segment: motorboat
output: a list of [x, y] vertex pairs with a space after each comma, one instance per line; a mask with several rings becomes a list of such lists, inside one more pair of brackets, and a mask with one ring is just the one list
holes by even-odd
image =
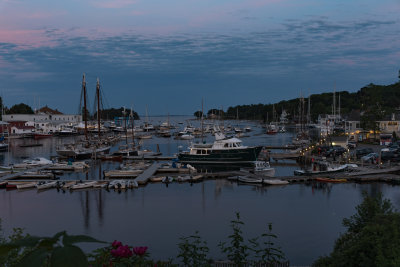
[[254, 173], [258, 175], [269, 177], [273, 177], [275, 174], [275, 169], [270, 167], [270, 163], [266, 161], [255, 161], [254, 164]]
[[316, 161], [311, 164], [311, 168], [306, 170], [296, 170], [294, 171], [294, 175], [313, 175], [331, 173], [344, 171], [348, 168], [348, 164], [340, 165], [332, 164], [326, 161]]
[[255, 178], [247, 176], [238, 176], [238, 179], [236, 179], [240, 182], [245, 183], [257, 184], [261, 184], [263, 181], [263, 179], [261, 178]]
[[215, 139], [214, 143], [194, 143], [189, 147], [189, 151], [181, 152], [178, 154], [178, 158], [181, 163], [208, 164], [220, 164], [224, 163], [229, 164], [241, 164], [245, 163], [250, 164], [257, 160], [259, 154], [262, 148], [261, 146], [254, 147], [244, 146], [239, 138], [228, 138], [221, 133], [216, 132], [215, 135]]

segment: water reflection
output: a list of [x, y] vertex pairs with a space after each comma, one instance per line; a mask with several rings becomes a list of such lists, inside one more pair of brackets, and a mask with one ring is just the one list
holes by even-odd
[[[309, 264], [320, 255], [328, 253], [332, 248], [335, 239], [343, 229], [340, 223], [344, 217], [348, 217], [355, 212], [354, 207], [360, 203], [362, 190], [372, 194], [383, 192], [384, 196], [394, 200], [394, 204], [399, 207], [397, 188], [386, 184], [330, 184], [316, 183], [279, 186], [262, 186], [244, 185], [224, 180], [217, 180], [191, 184], [182, 184], [172, 183], [167, 187], [163, 184], [151, 184], [146, 187], [132, 190], [108, 191], [104, 189], [66, 193], [49, 190], [37, 194], [35, 190], [21, 192], [0, 190], [0, 209], [4, 211], [1, 215], [7, 232], [14, 227], [26, 227], [31, 234], [50, 235], [57, 231], [66, 229], [75, 234], [89, 234], [102, 240], [120, 239], [131, 244], [144, 244], [151, 247], [151, 253], [157, 258], [165, 258], [175, 255], [177, 239], [182, 235], [192, 234], [195, 230], [199, 230], [204, 238], [209, 241], [212, 248], [227, 236], [229, 222], [236, 211], [241, 212], [246, 224], [246, 232], [251, 238], [263, 231], [267, 222], [272, 222], [279, 237], [279, 243], [293, 264]], [[159, 230], [160, 225], [166, 225], [169, 230], [164, 232]], [[220, 254], [215, 246], [214, 252], [216, 257]], [[33, 210], [36, 216], [31, 216]]]

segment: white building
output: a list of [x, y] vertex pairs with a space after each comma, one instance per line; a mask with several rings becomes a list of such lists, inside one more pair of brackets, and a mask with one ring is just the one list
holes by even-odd
[[3, 121], [7, 122], [20, 121], [24, 121], [29, 122], [27, 121], [36, 122], [58, 122], [71, 123], [73, 124], [78, 123], [82, 121], [82, 116], [80, 115], [55, 114], [46, 114], [40, 113], [42, 114], [9, 114], [3, 115]]

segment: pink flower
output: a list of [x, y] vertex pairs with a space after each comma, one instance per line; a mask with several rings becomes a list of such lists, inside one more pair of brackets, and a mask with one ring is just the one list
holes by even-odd
[[146, 252], [148, 248], [149, 247], [134, 247], [133, 250], [134, 254], [139, 256], [143, 256]]
[[112, 247], [117, 248], [123, 245], [122, 244], [120, 241], [115, 240], [112, 244]]
[[122, 245], [115, 249], [111, 250], [111, 254], [113, 257], [120, 258], [128, 258], [132, 256], [133, 254], [128, 245], [122, 246]]

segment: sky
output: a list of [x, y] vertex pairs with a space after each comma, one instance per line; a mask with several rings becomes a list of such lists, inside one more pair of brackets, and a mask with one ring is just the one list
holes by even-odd
[[106, 108], [132, 107], [140, 114], [144, 114], [147, 108], [149, 115], [192, 114], [201, 108], [203, 98], [205, 110], [246, 104], [273, 103], [311, 94], [341, 90], [353, 92], [370, 83], [381, 84], [391, 84], [398, 81], [398, 72], [400, 68], [400, 0], [301, 0], [99, 0], [71, 0], [65, 1], [43, 0], [0, 0], [0, 93], [7, 107], [23, 102], [35, 108], [46, 105], [66, 113], [77, 114], [80, 100], [82, 75], [86, 74], [89, 102], [93, 110], [96, 79], [99, 78], [104, 98], [103, 103]]

